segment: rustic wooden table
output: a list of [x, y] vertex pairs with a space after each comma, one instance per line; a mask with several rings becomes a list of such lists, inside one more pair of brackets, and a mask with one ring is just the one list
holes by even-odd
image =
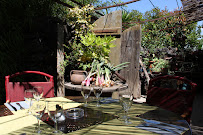
[[[111, 87], [104, 87], [102, 91], [103, 92], [113, 92], [127, 89], [128, 88], [128, 84], [117, 84]], [[79, 91], [81, 91], [82, 88], [81, 85], [75, 85], [70, 82], [65, 82], [64, 86], [65, 86], [66, 89], [74, 90]]]

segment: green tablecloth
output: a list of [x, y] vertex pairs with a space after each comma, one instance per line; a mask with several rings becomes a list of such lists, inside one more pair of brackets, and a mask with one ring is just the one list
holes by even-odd
[[[130, 121], [133, 123], [129, 125], [125, 125], [122, 120], [118, 119], [116, 119], [110, 120], [101, 124], [96, 125], [76, 131], [75, 131], [69, 134], [73, 135], [94, 135], [108, 135], [112, 134], [121, 135], [142, 135], [157, 134], [152, 132], [140, 129], [135, 126], [137, 126], [143, 123], [143, 118], [147, 119], [160, 121], [168, 123], [172, 123], [182, 118], [179, 116], [171, 112], [154, 106], [150, 106], [146, 104], [133, 104], [129, 112]], [[119, 115], [122, 111], [121, 107], [119, 103], [104, 104], [103, 103], [101, 108], [99, 108], [95, 107], [95, 104], [90, 103], [89, 109], [90, 108], [101, 110], [106, 113], [112, 114], [115, 115]]]
[[[125, 125], [122, 120], [118, 119], [115, 119], [107, 121], [97, 125], [95, 125], [75, 131], [68, 134], [79, 135], [105, 135], [109, 134], [124, 135], [132, 135], [130, 134], [137, 135], [142, 135], [157, 134], [152, 132], [135, 127], [143, 123], [143, 118], [148, 119], [156, 120], [168, 123], [181, 119], [179, 116], [173, 113], [160, 108], [154, 106], [150, 106], [146, 104], [133, 104], [129, 112], [130, 121], [133, 123], [129, 125]], [[118, 115], [121, 111], [122, 113], [121, 105], [118, 103], [102, 104], [102, 106], [98, 108], [99, 107], [95, 107], [95, 103], [89, 103], [89, 108], [91, 108], [95, 110], [99, 110], [103, 112], [104, 113], [108, 113], [114, 115]], [[24, 134], [22, 133], [31, 134], [35, 134], [32, 132], [36, 129], [37, 123], [30, 125], [21, 129], [16, 130], [9, 134], [15, 135], [13, 134]], [[47, 124], [46, 123], [42, 123], [41, 128], [44, 132], [43, 134], [52, 134], [53, 128]]]

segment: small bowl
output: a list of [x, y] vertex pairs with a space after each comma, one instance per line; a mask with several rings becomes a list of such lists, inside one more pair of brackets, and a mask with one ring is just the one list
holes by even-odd
[[78, 119], [84, 116], [84, 110], [80, 108], [70, 108], [72, 109], [68, 109], [66, 114], [67, 118], [72, 119]]

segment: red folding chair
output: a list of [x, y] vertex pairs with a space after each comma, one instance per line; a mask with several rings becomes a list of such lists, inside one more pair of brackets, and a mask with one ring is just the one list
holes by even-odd
[[176, 113], [180, 115], [189, 122], [190, 122], [190, 117], [191, 117], [193, 101], [195, 96], [195, 92], [197, 84], [194, 83], [189, 80], [184, 78], [184, 77], [175, 76], [165, 75], [166, 76], [161, 76], [151, 79], [149, 84], [149, 88], [147, 92], [147, 97], [146, 102], [151, 105], [155, 105], [160, 107], [171, 111]]
[[[54, 83], [53, 76], [50, 75], [46, 73], [38, 71], [22, 71], [24, 72], [19, 72], [11, 75], [5, 76], [5, 82], [6, 98], [6, 102], [10, 102], [23, 101], [24, 99], [24, 90], [27, 89], [31, 89], [36, 86], [42, 86], [44, 88], [43, 93], [43, 97], [49, 98], [50, 97], [54, 97]], [[47, 80], [49, 81], [43, 82], [11, 82], [10, 79], [25, 74], [36, 74], [44, 76], [50, 79]]]

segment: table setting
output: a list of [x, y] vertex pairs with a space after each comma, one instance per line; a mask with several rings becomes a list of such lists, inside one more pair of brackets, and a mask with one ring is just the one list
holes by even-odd
[[[61, 133], [61, 131], [56, 132], [58, 129], [56, 124], [55, 129], [54, 131], [53, 127], [45, 123], [45, 122], [48, 117], [53, 118], [50, 112], [58, 112], [56, 116], [59, 114], [59, 110], [55, 111], [57, 106], [61, 106], [62, 110], [61, 109], [62, 112], [67, 109], [77, 107], [81, 105], [81, 103], [78, 103], [63, 97], [57, 97], [47, 98], [37, 97], [38, 99], [34, 99], [36, 98], [36, 93], [31, 96], [32, 95], [28, 94], [30, 96], [25, 96], [25, 101], [11, 102], [5, 103], [6, 108], [10, 110], [12, 114], [13, 115], [3, 116], [5, 117], [0, 117], [0, 121], [1, 121], [0, 125], [1, 134], [6, 134], [16, 132], [17, 135], [19, 130], [28, 128], [33, 129], [28, 132], [26, 131], [21, 131], [26, 133], [27, 134], [48, 134], [46, 133], [52, 134], [57, 133]], [[58, 121], [62, 120], [61, 121], [65, 120], [65, 116], [64, 115], [62, 119], [62, 115], [57, 118]], [[57, 124], [56, 120], [52, 119]], [[31, 99], [26, 99], [29, 97]], [[44, 115], [45, 116], [47, 117], [45, 119]]]
[[[126, 91], [119, 91], [117, 100], [111, 97], [102, 97], [103, 88], [100, 84], [96, 86], [91, 84], [89, 89], [86, 89], [87, 86], [83, 86], [83, 88], [81, 91], [81, 96], [77, 100], [74, 96], [70, 97], [59, 97], [43, 98], [43, 92], [37, 93], [32, 91], [36, 89], [28, 90], [29, 92], [25, 94], [25, 100], [16, 102], [4, 103], [5, 107], [10, 110], [14, 114], [9, 116], [0, 117], [0, 126], [1, 134], [68, 134], [136, 134], [159, 134], [156, 129], [161, 127], [170, 131], [179, 134], [188, 130], [187, 125], [174, 125], [170, 121], [176, 121], [181, 119], [178, 115], [159, 108], [155, 106], [150, 106], [146, 104], [138, 104], [133, 101], [133, 97], [132, 93], [129, 89]], [[164, 117], [155, 116], [155, 113], [152, 111], [156, 111], [164, 113]]]

